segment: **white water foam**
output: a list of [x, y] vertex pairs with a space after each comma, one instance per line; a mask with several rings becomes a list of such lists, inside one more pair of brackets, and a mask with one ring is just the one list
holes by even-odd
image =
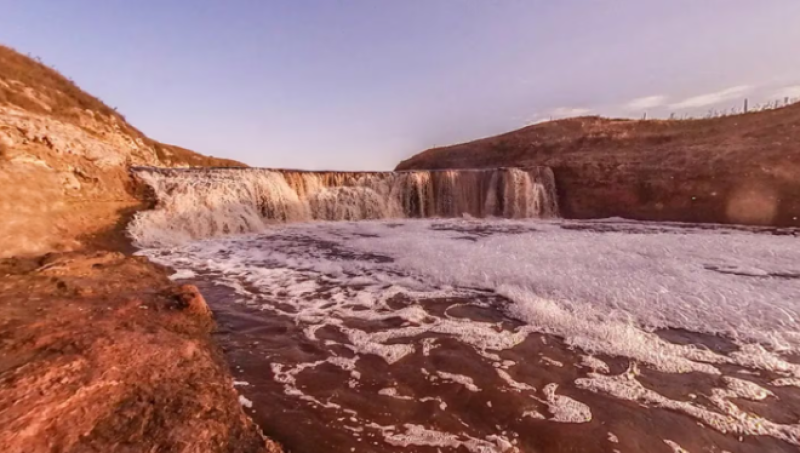
[[[230, 286], [243, 298], [257, 302], [261, 294], [292, 305], [292, 311], [267, 303], [263, 308], [294, 319], [312, 340], [321, 327], [333, 327], [348, 339], [343, 345], [357, 354], [349, 363], [332, 364], [350, 372], [362, 355], [376, 355], [393, 365], [412, 354], [430, 354], [436, 341], [420, 335], [441, 334], [471, 347], [485, 360], [491, 362], [508, 389], [547, 405], [554, 421], [590, 421], [592, 409], [580, 402], [556, 393], [554, 385], [546, 386], [539, 395], [533, 386], [514, 380], [505, 369], [515, 367], [497, 354], [520, 344], [533, 332], [558, 336], [585, 355], [583, 366], [608, 374], [608, 366], [594, 354], [625, 358], [663, 372], [720, 375], [723, 366], [734, 365], [753, 370], [764, 370], [784, 376], [773, 385], [792, 385], [800, 376], [800, 368], [786, 359], [787, 354], [800, 352], [799, 297], [800, 280], [778, 276], [796, 274], [800, 257], [800, 245], [795, 237], [628, 222], [474, 221], [467, 219], [286, 225], [263, 234], [194, 242], [167, 250], [144, 250], [145, 254], [162, 263], [214, 276], [216, 281]], [[634, 372], [616, 376], [593, 373], [574, 382], [580, 389], [684, 413], [720, 431], [746, 435], [767, 435], [799, 445], [798, 426], [780, 424], [743, 412], [730, 400], [734, 398], [771, 399], [771, 392], [753, 383], [723, 375], [726, 386], [708, 394], [712, 407], [673, 400], [640, 385]], [[497, 324], [452, 316], [432, 316], [417, 300], [441, 297], [464, 297], [479, 306], [488, 295], [501, 295], [505, 303], [493, 306], [523, 323], [515, 328], [501, 328]], [[656, 333], [659, 328], [722, 336], [738, 348], [732, 353], [715, 352], [707, 348], [669, 342]], [[296, 388], [295, 375], [329, 361], [302, 364], [273, 364], [276, 379], [288, 393], [325, 409], [344, 410], [339, 404], [317, 400]], [[344, 320], [378, 321], [400, 317], [402, 325], [372, 332], [348, 326]], [[407, 432], [429, 440], [428, 428], [407, 428]], [[403, 295], [409, 302], [401, 308], [390, 308], [389, 301]], [[387, 441], [401, 442], [402, 437], [387, 437]]]
[[238, 400], [240, 404], [244, 407], [248, 408], [252, 408], [253, 406], [253, 402], [245, 397], [241, 395], [239, 395]]
[[673, 453], [690, 453], [675, 442], [667, 439], [665, 439], [664, 442], [666, 444], [672, 449]]
[[711, 398], [712, 402], [720, 412], [715, 411], [691, 402], [673, 400], [643, 386], [636, 378], [638, 371], [634, 366], [625, 373], [615, 376], [591, 374], [588, 378], [579, 378], [575, 384], [580, 388], [653, 407], [668, 409], [691, 416], [704, 424], [723, 433], [732, 433], [740, 435], [759, 435], [770, 436], [800, 446], [800, 424], [780, 424], [741, 410], [729, 398], [751, 396], [750, 391], [744, 391], [742, 395], [738, 390], [722, 389], [714, 389]]
[[552, 420], [557, 422], [566, 423], [585, 423], [592, 420], [592, 416], [590, 408], [585, 404], [563, 395], [556, 395], [557, 384], [551, 383], [544, 387], [543, 392], [545, 395], [549, 410], [553, 416]]
[[484, 440], [464, 435], [456, 435], [426, 428], [420, 425], [406, 424], [402, 433], [385, 433], [385, 441], [390, 445], [403, 447], [414, 446], [446, 447], [455, 449], [461, 447], [472, 453], [510, 453], [518, 451], [508, 439], [501, 436], [493, 435], [490, 439]]
[[603, 361], [597, 358], [592, 356], [584, 355], [581, 359], [580, 365], [588, 368], [597, 373], [609, 373], [610, 370], [607, 364]]
[[437, 370], [436, 373], [438, 377], [444, 380], [449, 381], [463, 385], [466, 389], [472, 392], [479, 392], [480, 390], [474, 383], [473, 379], [468, 376], [457, 374], [449, 373]]

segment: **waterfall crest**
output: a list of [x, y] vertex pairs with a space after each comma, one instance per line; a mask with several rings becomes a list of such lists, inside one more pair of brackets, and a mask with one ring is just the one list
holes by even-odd
[[260, 231], [272, 223], [299, 222], [318, 220], [345, 220], [471, 216], [475, 217], [548, 218], [559, 216], [553, 171], [547, 167], [388, 172], [328, 172], [243, 168], [170, 169], [147, 167], [132, 168], [133, 176], [151, 190], [157, 202], [154, 210], [138, 213], [128, 228], [129, 235], [141, 246], [166, 246], [190, 240], [225, 235]]

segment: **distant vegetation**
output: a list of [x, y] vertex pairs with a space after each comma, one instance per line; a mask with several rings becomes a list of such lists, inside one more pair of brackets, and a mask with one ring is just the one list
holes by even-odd
[[748, 99], [743, 100], [742, 108], [733, 107], [729, 109], [710, 109], [704, 116], [691, 116], [687, 114], [679, 115], [672, 113], [668, 119], [673, 120], [708, 119], [751, 113], [753, 113], [776, 109], [788, 106], [798, 102], [800, 98], [795, 98], [785, 97], [785, 98], [748, 106]]
[[124, 116], [97, 98], [84, 91], [73, 81], [42, 62], [40, 58], [22, 54], [9, 47], [0, 45], [0, 104], [10, 104], [31, 112], [53, 116], [63, 121], [72, 123], [92, 133], [91, 129], [85, 128], [80, 119], [87, 111], [104, 116], [106, 121], [116, 118], [116, 126], [132, 137], [153, 148], [164, 165], [212, 166], [245, 166], [244, 164], [231, 160], [201, 155], [186, 149], [157, 142], [126, 122]]

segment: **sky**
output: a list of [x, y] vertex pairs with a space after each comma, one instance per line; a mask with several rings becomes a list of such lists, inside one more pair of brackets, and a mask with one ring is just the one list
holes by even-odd
[[337, 170], [390, 170], [401, 160], [427, 148], [467, 141], [508, 131], [551, 118], [594, 114], [613, 117], [703, 116], [710, 111], [740, 107], [746, 97], [752, 105], [785, 97], [800, 98], [800, 1], [794, 0], [524, 0], [229, 0], [137, 0], [0, 0], [0, 43], [38, 57], [125, 115], [129, 122], [154, 139], [215, 156], [240, 160], [253, 166]]

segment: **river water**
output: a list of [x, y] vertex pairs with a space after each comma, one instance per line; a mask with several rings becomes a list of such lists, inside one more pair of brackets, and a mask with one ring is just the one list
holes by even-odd
[[739, 452], [796, 451], [800, 446], [800, 231], [634, 222], [619, 219], [600, 221], [469, 219], [402, 219], [284, 224], [253, 233], [143, 248], [141, 253], [176, 270], [173, 280], [198, 284], [213, 309], [220, 328], [218, 337], [234, 374], [243, 405], [265, 432], [292, 452], [679, 452]]

